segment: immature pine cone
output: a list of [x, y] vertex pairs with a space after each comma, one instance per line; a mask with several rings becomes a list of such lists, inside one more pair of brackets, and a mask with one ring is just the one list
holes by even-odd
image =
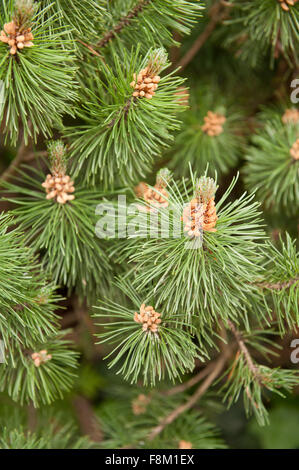
[[143, 394], [139, 394], [137, 398], [133, 400], [132, 401], [132, 408], [133, 414], [137, 416], [138, 415], [144, 414], [146, 411], [147, 406], [150, 402], [150, 398]]
[[145, 306], [145, 304], [142, 304], [140, 308], [140, 313], [135, 312], [134, 315], [134, 321], [143, 325], [142, 327], [143, 331], [150, 331], [154, 333], [156, 333], [158, 329], [158, 326], [161, 322], [161, 314], [156, 312], [152, 306]]
[[278, 0], [278, 1], [280, 4], [283, 10], [288, 11], [289, 11], [289, 6], [292, 6], [296, 4], [298, 0]]
[[4, 29], [0, 33], [0, 41], [9, 45], [10, 49], [10, 54], [14, 56], [17, 52], [25, 47], [32, 47], [33, 43], [32, 41], [34, 38], [31, 32], [31, 28], [23, 29], [15, 23], [14, 19], [11, 22], [4, 24]]
[[47, 350], [41, 350], [41, 351], [33, 353], [31, 356], [31, 357], [33, 360], [35, 366], [38, 367], [43, 363], [44, 363], [52, 359], [52, 355], [47, 353]]
[[197, 237], [201, 236], [202, 231], [215, 232], [218, 230], [215, 228], [218, 218], [216, 211], [214, 196], [217, 188], [213, 178], [203, 177], [198, 180], [194, 198], [190, 202], [183, 210], [183, 214], [182, 219], [184, 223], [184, 231], [187, 232], [190, 237]]
[[207, 134], [212, 137], [217, 136], [223, 132], [223, 126], [222, 126], [226, 121], [226, 117], [219, 113], [215, 113], [209, 110], [207, 114], [204, 118], [205, 124], [201, 127], [203, 131]]
[[295, 124], [299, 122], [299, 110], [295, 109], [296, 108], [292, 108], [290, 109], [286, 109], [282, 117], [282, 121], [284, 124], [288, 124], [291, 123]]
[[299, 139], [297, 139], [293, 145], [290, 150], [290, 154], [294, 160], [299, 160]]

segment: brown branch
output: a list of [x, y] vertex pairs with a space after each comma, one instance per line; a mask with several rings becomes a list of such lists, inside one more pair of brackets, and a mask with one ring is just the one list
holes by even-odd
[[36, 430], [37, 424], [37, 411], [32, 402], [31, 400], [27, 407], [27, 422], [28, 428], [30, 432], [34, 432]]
[[289, 288], [293, 285], [299, 281], [299, 276], [284, 282], [270, 283], [266, 282], [254, 284], [259, 287], [268, 289], [277, 290], [279, 291], [285, 289], [285, 288]]
[[83, 45], [88, 48], [91, 53], [99, 57], [102, 57], [101, 54], [100, 55], [97, 51], [96, 52], [92, 46], [86, 43], [79, 39], [77, 39], [79, 43], [80, 42]]
[[80, 395], [81, 396], [76, 396], [73, 402], [74, 409], [75, 409], [79, 424], [82, 434], [89, 437], [93, 442], [101, 442], [103, 437], [102, 432], [100, 428], [99, 422], [94, 414], [93, 409], [89, 401], [85, 397]]
[[[181, 393], [197, 384], [199, 382], [206, 377], [215, 366], [217, 359], [205, 365], [204, 369], [201, 370], [189, 380], [164, 392], [164, 395], [171, 396], [176, 394]], [[220, 345], [220, 349], [223, 354], [227, 356], [229, 350], [227, 338], [227, 333], [225, 327], [221, 322], [220, 337], [221, 338]], [[231, 349], [230, 354], [234, 353], [233, 352], [231, 346], [230, 348]]]
[[[16, 156], [9, 166], [4, 172], [1, 177], [2, 182], [3, 181], [7, 181], [10, 177], [14, 175], [17, 169], [20, 164], [24, 159], [27, 153], [30, 146], [29, 142], [26, 146], [24, 137], [24, 133], [23, 131], [22, 136], [21, 143], [17, 152]], [[30, 130], [32, 127], [31, 123], [29, 122], [28, 126]]]
[[127, 101], [124, 107], [119, 111], [118, 115], [109, 122], [107, 126], [110, 128], [111, 128], [120, 117], [123, 113], [125, 119], [126, 119], [133, 101], [134, 102], [136, 102], [138, 98], [131, 96]]
[[40, 151], [36, 152], [31, 152], [25, 155], [23, 159], [24, 162], [29, 162], [37, 158], [44, 157], [45, 157], [49, 154], [48, 153], [47, 151]]
[[121, 18], [117, 25], [115, 26], [103, 36], [103, 37], [96, 45], [101, 48], [102, 47], [106, 46], [110, 40], [114, 38], [117, 34], [117, 33], [121, 32], [124, 27], [130, 25], [132, 19], [133, 19], [139, 15], [145, 6], [146, 6], [152, 1], [150, 0], [140, 0], [136, 6], [125, 16]]
[[149, 441], [153, 440], [153, 439], [163, 431], [166, 426], [170, 424], [176, 419], [183, 413], [193, 407], [204, 394], [212, 384], [217, 377], [219, 376], [225, 365], [228, 355], [224, 352], [218, 359], [209, 365], [209, 374], [203, 383], [199, 387], [196, 391], [186, 402], [182, 404], [170, 413], [167, 417], [163, 419], [159, 425], [152, 429], [148, 437]]
[[228, 319], [228, 323], [231, 330], [238, 344], [240, 350], [244, 355], [244, 356], [249, 368], [255, 377], [260, 381], [261, 381], [261, 379], [258, 368], [254, 363], [250, 354], [246, 346], [241, 334], [236, 328], [234, 324], [229, 320]]
[[191, 47], [186, 53], [180, 60], [176, 66], [181, 68], [180, 70], [184, 69], [188, 65], [204, 44], [210, 36], [218, 24], [226, 18], [227, 14], [227, 8], [233, 6], [228, 2], [221, 0], [219, 2], [212, 6], [209, 12], [211, 19], [202, 33], [198, 37]]
[[[173, 64], [176, 64], [179, 60], [180, 48], [181, 44], [177, 45], [175, 45], [170, 48], [169, 55], [170, 62]], [[180, 33], [177, 31], [173, 31], [173, 40], [177, 42], [178, 43], [180, 43], [182, 39], [181, 33]]]
[[96, 326], [91, 318], [85, 301], [82, 304], [78, 297], [74, 297], [73, 304], [73, 311], [66, 316], [68, 317], [65, 321], [62, 319], [64, 325], [68, 323], [71, 324], [72, 320], [77, 323], [76, 327], [78, 332], [86, 331], [89, 335], [89, 339], [85, 346], [81, 345], [85, 348], [85, 356], [91, 355], [94, 357], [99, 355], [102, 351], [102, 346], [94, 343], [94, 337], [97, 331]]
[[171, 396], [176, 394], [181, 393], [194, 386], [208, 375], [215, 365], [216, 361], [212, 361], [214, 362], [209, 363], [206, 367], [194, 376], [189, 380], [181, 384], [166, 391], [165, 394], [167, 396]]

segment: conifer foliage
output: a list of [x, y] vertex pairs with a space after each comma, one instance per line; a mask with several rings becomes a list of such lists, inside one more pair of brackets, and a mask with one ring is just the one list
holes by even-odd
[[227, 447], [224, 436], [229, 434], [230, 420], [223, 410], [245, 410], [244, 416], [262, 426], [268, 423], [272, 396], [289, 399], [299, 385], [297, 362], [290, 350], [299, 330], [299, 266], [298, 243], [299, 173], [299, 119], [298, 98], [299, 2], [292, 0], [207, 0], [205, 7], [201, 1], [171, 0], [2, 0], [0, 6], [0, 192], [0, 449], [33, 448], [221, 449]]

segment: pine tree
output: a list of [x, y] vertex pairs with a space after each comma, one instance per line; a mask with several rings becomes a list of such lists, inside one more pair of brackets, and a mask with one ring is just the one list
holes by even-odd
[[0, 7], [0, 149], [1, 155], [0, 282], [0, 448], [53, 449], [57, 448], [220, 449], [228, 447], [225, 437], [228, 426], [224, 411], [239, 406], [247, 417], [262, 426], [268, 423], [273, 396], [291, 398], [299, 383], [298, 370], [289, 350], [299, 328], [299, 255], [298, 251], [299, 163], [299, 119], [298, 98], [299, 2], [292, 0], [208, 0], [205, 5], [199, 0], [56, 0], [2, 0]]

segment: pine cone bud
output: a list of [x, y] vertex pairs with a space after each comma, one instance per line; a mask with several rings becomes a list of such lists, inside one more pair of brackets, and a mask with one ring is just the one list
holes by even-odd
[[35, 44], [32, 42], [34, 38], [31, 32], [31, 23], [35, 8], [32, 0], [17, 0], [15, 8], [15, 12], [13, 20], [11, 22], [4, 24], [3, 30], [0, 33], [0, 42], [7, 43], [10, 49], [10, 54], [15, 55], [19, 51], [27, 47], [31, 47]]
[[132, 408], [133, 414], [137, 416], [138, 415], [144, 414], [146, 412], [147, 406], [150, 403], [151, 399], [145, 395], [143, 394], [139, 394], [137, 398], [132, 401]]
[[286, 109], [282, 117], [282, 122], [285, 124], [297, 124], [299, 121], [299, 110], [298, 110], [294, 108], [289, 108], [291, 109]]
[[32, 47], [33, 43], [32, 41], [34, 38], [31, 32], [31, 27], [26, 30], [23, 27], [22, 33], [15, 22], [16, 21], [12, 21], [4, 25], [4, 29], [0, 33], [0, 42], [7, 43], [10, 48], [10, 54], [15, 55], [18, 50], [22, 50], [26, 47]]
[[[165, 188], [167, 184], [171, 177], [171, 172], [166, 168], [162, 168], [158, 173], [156, 179], [156, 183], [154, 188], [150, 188], [146, 183], [142, 182], [135, 188], [135, 193], [137, 197], [142, 198], [155, 208], [168, 207], [169, 204], [168, 199], [168, 194]], [[147, 208], [148, 212], [152, 208]]]
[[157, 208], [168, 207], [169, 204], [168, 199], [168, 194], [166, 190], [162, 187], [161, 187], [156, 184], [153, 189], [149, 187], [148, 188], [144, 193], [143, 197], [150, 205], [155, 207]]
[[178, 102], [181, 106], [187, 106], [189, 105], [189, 101], [190, 95], [187, 89], [183, 86], [179, 86], [175, 94], [176, 98]]
[[153, 75], [157, 75], [162, 69], [165, 65], [167, 61], [167, 54], [165, 50], [166, 49], [161, 48], [154, 50], [149, 60], [148, 65], [149, 73]]
[[211, 137], [217, 136], [221, 134], [223, 131], [223, 125], [226, 121], [226, 117], [223, 115], [219, 113], [215, 113], [209, 110], [207, 114], [204, 118], [205, 124], [201, 127], [204, 132]]
[[42, 364], [52, 359], [52, 355], [50, 354], [48, 354], [47, 350], [41, 350], [41, 351], [33, 353], [31, 356], [35, 366], [38, 367]]
[[201, 176], [196, 182], [195, 189], [195, 197], [200, 199], [201, 202], [206, 204], [214, 197], [218, 187], [214, 179], [205, 176]]
[[194, 198], [190, 202], [184, 209], [182, 219], [184, 223], [184, 231], [187, 232], [190, 237], [201, 237], [202, 231], [217, 232], [215, 228], [218, 218], [217, 216], [214, 198], [217, 188], [215, 181], [211, 178], [205, 176], [198, 179], [196, 183]]
[[294, 160], [299, 160], [299, 139], [297, 139], [293, 145], [290, 150], [290, 154]]
[[48, 144], [48, 151], [49, 157], [51, 164], [51, 172], [54, 174], [60, 175], [65, 173], [66, 169], [66, 147], [62, 141], [60, 140], [56, 140], [58, 141], [50, 141]]
[[281, 8], [285, 11], [289, 11], [289, 6], [292, 6], [296, 4], [298, 0], [278, 0], [279, 4], [280, 2]]
[[137, 198], [142, 198], [144, 197], [144, 193], [148, 190], [148, 187], [147, 183], [144, 182], [140, 182], [134, 189], [135, 194]]
[[45, 181], [41, 184], [46, 190], [47, 195], [46, 198], [49, 199], [53, 199], [60, 204], [64, 204], [67, 202], [75, 199], [75, 195], [71, 194], [75, 192], [74, 183], [69, 176], [65, 174], [66, 170], [66, 158], [65, 156], [66, 148], [61, 140], [53, 141], [48, 144], [48, 148], [49, 156], [52, 166], [51, 167], [51, 173], [53, 174], [48, 174]]
[[182, 449], [192, 449], [193, 447], [192, 448], [192, 443], [188, 441], [182, 440], [179, 441], [179, 447], [177, 448]]
[[169, 169], [167, 168], [162, 168], [158, 173], [156, 179], [156, 186], [160, 188], [162, 188], [166, 187], [171, 178], [171, 173]]
[[135, 312], [134, 315], [134, 321], [138, 323], [142, 324], [142, 328], [144, 332], [150, 332], [157, 333], [158, 329], [158, 326], [161, 322], [161, 314], [156, 312], [152, 306], [147, 306], [143, 303], [140, 308], [140, 313]]
[[136, 73], [133, 74], [133, 81], [129, 84], [135, 90], [132, 95], [135, 97], [151, 99], [154, 95], [160, 81], [160, 77], [158, 74], [166, 62], [167, 56], [164, 49], [158, 49], [153, 53], [148, 62], [147, 66], [140, 71], [136, 77]]

